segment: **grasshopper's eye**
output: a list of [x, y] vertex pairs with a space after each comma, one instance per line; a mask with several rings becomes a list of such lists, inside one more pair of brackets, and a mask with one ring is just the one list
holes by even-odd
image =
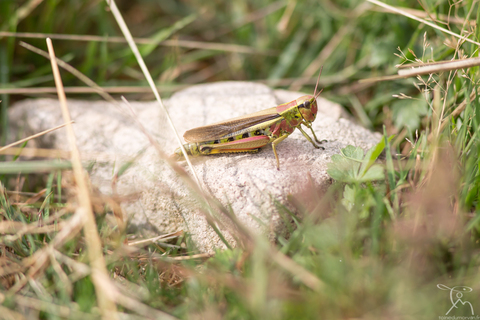
[[305, 108], [309, 108], [310, 106], [310, 101], [307, 100], [307, 102], [306, 100], [304, 104]]

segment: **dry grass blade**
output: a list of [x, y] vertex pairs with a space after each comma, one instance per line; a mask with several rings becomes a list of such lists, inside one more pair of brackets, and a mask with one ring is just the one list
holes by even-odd
[[71, 124], [75, 122], [73, 121], [71, 121], [71, 122], [60, 125], [50, 129], [48, 129], [36, 134], [23, 139], [17, 141], [6, 146], [0, 148], [0, 152], [1, 152], [7, 149], [16, 145], [22, 144], [22, 143], [41, 136], [50, 132], [54, 131], [63, 127]]
[[30, 225], [26, 225], [22, 222], [10, 221], [2, 221], [0, 224], [0, 232], [2, 235], [9, 234], [14, 234], [15, 239], [9, 239], [8, 237], [4, 237], [6, 241], [13, 241], [19, 238], [25, 234], [35, 234], [55, 232], [62, 229], [63, 225], [63, 222], [60, 222], [57, 224], [42, 226], [38, 226], [38, 224]]
[[54, 149], [29, 148], [19, 148], [11, 147], [5, 150], [0, 150], [0, 154], [9, 155], [19, 155], [27, 157], [35, 157], [56, 158], [67, 159], [71, 158], [70, 152], [62, 150]]
[[21, 314], [19, 313], [2, 306], [0, 306], [0, 314], [2, 315], [2, 319], [9, 320], [23, 320], [26, 318]]
[[443, 32], [453, 36], [460, 39], [474, 44], [480, 46], [480, 43], [470, 39], [465, 36], [462, 36], [447, 29], [446, 29], [426, 20], [419, 18], [414, 15], [409, 13], [403, 9], [397, 8], [376, 0], [366, 0], [369, 2], [379, 6], [387, 9], [393, 12], [404, 16], [417, 21], [423, 23]]
[[[86, 87], [65, 87], [64, 90], [66, 93], [79, 94], [84, 94], [99, 93], [99, 88], [102, 92], [111, 93], [123, 94], [128, 93], [151, 93], [151, 88], [142, 86], [132, 86], [128, 87], [124, 86], [110, 87], [102, 87], [98, 86], [98, 88]], [[25, 94], [29, 95], [38, 94], [43, 94], [56, 93], [56, 87], [36, 87], [34, 88], [6, 88], [0, 89], [0, 94]], [[157, 86], [157, 89], [162, 92], [171, 92], [179, 90], [187, 87], [191, 85], [185, 85], [163, 85]]]
[[[112, 282], [108, 276], [101, 274], [103, 275], [96, 275], [96, 277], [102, 285], [103, 290], [108, 291], [118, 304], [129, 310], [133, 311], [142, 316], [149, 319], [158, 319], [173, 320], [177, 320], [179, 319], [171, 315], [160, 310], [155, 309], [138, 301], [139, 300], [134, 299], [122, 294], [114, 282]], [[92, 274], [95, 278], [95, 273], [93, 269]]]
[[[424, 65], [415, 64], [412, 69], [412, 65], [402, 65], [401, 67], [402, 69], [398, 71], [398, 75], [394, 75], [374, 78], [363, 79], [358, 82], [362, 83], [367, 82], [372, 82], [392, 80], [430, 74], [454, 70], [478, 66], [480, 66], [480, 58], [476, 57], [477, 58], [471, 58], [459, 60], [449, 61], [440, 61], [432, 63], [427, 63]], [[411, 69], [405, 69], [410, 67]]]
[[4, 267], [0, 268], [0, 277], [12, 273], [18, 273], [28, 271], [27, 275], [23, 277], [15, 283], [15, 285], [11, 287], [7, 293], [7, 295], [14, 295], [21, 289], [22, 289], [29, 280], [34, 278], [47, 264], [50, 260], [50, 253], [58, 247], [62, 246], [67, 241], [76, 236], [82, 228], [84, 215], [83, 211], [79, 208], [69, 220], [64, 223], [63, 227], [48, 246], [37, 251], [31, 256], [22, 261], [22, 266]]
[[146, 245], [160, 241], [160, 242], [164, 242], [178, 237], [183, 235], [185, 233], [182, 231], [179, 231], [167, 234], [147, 239], [137, 240], [139, 241], [133, 241], [128, 243], [129, 246], [139, 246]]
[[125, 308], [135, 312], [140, 315], [146, 318], [164, 320], [177, 320], [179, 319], [159, 310], [152, 308], [147, 305], [140, 302], [132, 298], [126, 296], [118, 292], [115, 296], [117, 302]]
[[55, 257], [55, 249], [49, 247], [50, 251], [49, 249], [50, 264], [61, 281], [63, 286], [64, 286], [66, 293], [70, 296], [72, 295], [74, 288], [73, 290], [73, 285], [69, 278]]
[[[108, 292], [105, 291], [99, 278], [109, 277], [102, 252], [102, 246], [100, 238], [98, 234], [94, 216], [92, 209], [92, 205], [86, 179], [80, 159], [80, 155], [76, 143], [75, 135], [72, 126], [68, 124], [67, 128], [67, 133], [72, 155], [72, 162], [75, 179], [78, 190], [78, 199], [80, 208], [83, 213], [84, 231], [88, 255], [92, 269], [92, 280], [94, 284], [98, 300], [98, 305], [104, 318], [107, 319], [116, 319], [116, 307]], [[58, 89], [58, 94], [64, 120], [65, 123], [69, 123], [71, 120], [62, 83], [51, 40], [47, 38], [47, 46], [49, 50], [50, 56], [55, 82]]]
[[[54, 232], [58, 232], [63, 229], [63, 228], [66, 223], [64, 221], [54, 224], [50, 224], [56, 222], [60, 218], [67, 213], [67, 210], [61, 210], [47, 219], [43, 221], [44, 226], [40, 226], [37, 221], [36, 223], [26, 224], [22, 222], [8, 221], [2, 221], [0, 224], [0, 233], [5, 234], [9, 233], [13, 235], [4, 237], [5, 241], [12, 242], [16, 241], [26, 234], [33, 234]], [[31, 203], [33, 198], [33, 200], [40, 198], [37, 195], [25, 203]]]
[[[101, 96], [106, 100], [111, 102], [115, 102], [114, 98], [107, 93], [99, 86], [92, 80], [76, 69], [70, 65], [55, 57], [55, 63], [59, 65], [63, 68], [71, 73], [86, 84], [92, 88]], [[44, 57], [48, 59], [52, 59], [51, 58], [48, 53], [24, 42], [20, 42], [21, 46]], [[62, 91], [66, 92], [65, 91], [62, 85]]]
[[[113, 94], [140, 93], [152, 93], [151, 87], [143, 86], [127, 86], [101, 87], [97, 85], [92, 85], [84, 81], [89, 87], [82, 86], [64, 87], [64, 91], [67, 93], [78, 94], [87, 94], [103, 92]], [[273, 80], [271, 79], [264, 79], [252, 80], [252, 82], [265, 84], [270, 86], [274, 85], [279, 86], [289, 86], [295, 83], [300, 83], [303, 85], [310, 85], [316, 83], [316, 78], [308, 77], [301, 77], [299, 78], [286, 78]], [[0, 94], [24, 94], [28, 95], [56, 93], [57, 92], [55, 87], [37, 87], [33, 88], [0, 88]], [[320, 80], [320, 84], [332, 84], [344, 82], [350, 76], [354, 73], [353, 68], [348, 67], [342, 71], [332, 76], [328, 76], [324, 77]], [[168, 85], [157, 85], [156, 87], [159, 92], [174, 92], [192, 86], [189, 84], [172, 84]], [[64, 68], [65, 70], [69, 71], [83, 81], [83, 77], [79, 77], [77, 73], [72, 72], [68, 68]], [[63, 69], [63, 64], [58, 63]], [[395, 78], [403, 78], [396, 75]], [[57, 62], [62, 61], [57, 58]], [[363, 61], [360, 65], [364, 65]], [[368, 79], [361, 81], [367, 81]]]
[[398, 71], [398, 75], [404, 77], [409, 77], [413, 76], [430, 74], [434, 73], [447, 71], [466, 68], [472, 67], [480, 65], [480, 58], [476, 57], [477, 58], [472, 58], [460, 60], [442, 62], [427, 66], [422, 66], [411, 69], [403, 69]]
[[75, 272], [69, 277], [72, 278], [73, 283], [75, 278], [77, 279], [82, 278], [90, 274], [91, 270], [89, 266], [83, 263], [77, 261], [67, 256], [53, 248], [52, 251], [56, 260], [64, 264], [70, 268]]
[[119, 10], [118, 9], [114, 0], [106, 0], [115, 18], [131, 49], [134, 54], [139, 65], [154, 94], [157, 101], [164, 112], [166, 116], [168, 122], [174, 134], [191, 171], [192, 174], [199, 188], [202, 189], [200, 182], [187, 154], [179, 135], [163, 102], [151, 76], [145, 63], [124, 20]]
[[417, 67], [432, 66], [436, 65], [440, 65], [451, 62], [455, 61], [459, 61], [468, 60], [466, 59], [460, 59], [456, 60], [450, 60], [438, 61], [420, 62], [405, 64], [397, 64], [395, 67], [398, 69], [409, 69]]
[[172, 257], [171, 260], [174, 261], [182, 261], [196, 259], [205, 259], [210, 258], [214, 256], [214, 254], [207, 253], [203, 253], [201, 254], [197, 254], [186, 256], [182, 256]]
[[320, 279], [287, 256], [282, 253], [278, 251], [274, 252], [274, 248], [270, 253], [271, 257], [280, 267], [299, 279], [302, 283], [314, 291], [318, 291], [322, 288], [324, 284]]
[[12, 300], [19, 305], [27, 308], [31, 308], [40, 311], [51, 313], [55, 315], [63, 318], [84, 320], [85, 319], [91, 319], [93, 315], [79, 311], [74, 308], [70, 308], [66, 306], [60, 305], [55, 304], [44, 300], [40, 300], [20, 295], [15, 295]]
[[385, 81], [396, 80], [409, 77], [410, 76], [389, 75], [391, 76], [384, 76], [371, 78], [363, 79], [359, 80], [358, 83], [372, 83], [381, 81]]
[[[189, 40], [165, 40], [157, 45], [171, 47], [181, 47], [193, 49], [213, 50], [216, 51], [231, 52], [249, 54], [261, 54], [271, 56], [277, 55], [277, 52], [270, 50], [262, 50], [242, 45], [195, 41]], [[106, 37], [90, 35], [58, 34], [38, 33], [12, 32], [0, 31], [0, 38], [7, 37], [42, 39], [49, 38], [59, 40], [81, 41], [96, 42], [124, 43], [126, 42], [125, 38], [119, 37]], [[134, 41], [139, 44], [153, 44], [157, 43], [156, 41], [148, 38], [134, 38]]]
[[284, 33], [286, 30], [289, 22], [296, 6], [297, 2], [293, 1], [289, 1], [285, 10], [282, 16], [282, 17], [277, 25], [277, 29], [280, 33]]
[[[122, 95], [122, 99], [130, 111], [134, 120], [147, 138], [152, 146], [154, 146], [157, 152], [162, 159], [166, 160], [170, 167], [174, 169], [176, 173], [180, 175], [192, 190], [192, 195], [194, 196], [204, 205], [205, 209], [204, 213], [208, 223], [216, 231], [220, 238], [223, 237], [217, 227], [220, 226], [227, 227], [220, 220], [215, 217], [212, 208], [212, 204], [221, 212], [227, 216], [238, 226], [238, 221], [223, 208], [219, 203], [207, 195], [202, 188], [196, 175], [195, 176], [195, 180], [184, 170], [170, 157], [166, 157], [160, 147], [151, 134], [150, 135], [143, 125], [138, 119], [134, 110], [126, 99]], [[225, 241], [224, 243], [229, 247], [229, 244]]]
[[[464, 24], [466, 23], [472, 26], [476, 26], [476, 21], [474, 20], [466, 20], [461, 18], [453, 17], [443, 14], [439, 14], [435, 15], [438, 16], [442, 21], [438, 21], [444, 24], [452, 23], [457, 24]], [[402, 8], [403, 11], [408, 13], [419, 18], [427, 18], [430, 16], [427, 12], [415, 9], [407, 8]], [[396, 11], [385, 7], [374, 7], [369, 10], [390, 13], [397, 13]], [[446, 21], [448, 22], [443, 22]]]
[[[441, 131], [450, 123], [450, 119], [458, 116], [463, 112], [467, 105], [467, 99], [466, 99], [460, 103], [454, 110], [453, 112], [443, 118], [439, 127], [439, 131]], [[480, 91], [476, 89], [470, 93], [469, 100], [470, 101], [474, 100], [476, 96]], [[434, 132], [431, 132], [428, 137], [429, 142], [433, 137]]]
[[[44, 248], [44, 249], [36, 251], [33, 255], [29, 257], [22, 260], [22, 265], [21, 272], [25, 272], [25, 270], [28, 270], [27, 274], [19, 280], [11, 287], [7, 293], [8, 296], [14, 295], [25, 286], [28, 281], [36, 276], [39, 271], [43, 269], [46, 265], [48, 261], [48, 249]], [[8, 274], [11, 270], [11, 268], [2, 268], [1, 276]], [[15, 270], [16, 273], [21, 271]], [[57, 239], [58, 237], [54, 238]]]

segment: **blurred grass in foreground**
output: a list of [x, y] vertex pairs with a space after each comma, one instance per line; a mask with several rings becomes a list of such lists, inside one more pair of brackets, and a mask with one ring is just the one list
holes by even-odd
[[[169, 39], [169, 46], [144, 45], [141, 50], [158, 85], [181, 85], [223, 80], [263, 80], [295, 90], [311, 90], [305, 79], [314, 78], [319, 66], [324, 65], [322, 80], [326, 97], [342, 103], [364, 126], [383, 131], [386, 158], [378, 161], [378, 153], [361, 154], [360, 150], [348, 149], [332, 160], [330, 175], [336, 179], [326, 191], [307, 185], [303, 194], [291, 199], [300, 215], [292, 218], [296, 227], [288, 239], [279, 236], [274, 247], [262, 239], [246, 238], [243, 247], [217, 252], [215, 256], [196, 255], [187, 235], [180, 232], [163, 239], [132, 246], [138, 235], [129, 235], [118, 216], [121, 199], [92, 193], [91, 197], [109, 271], [120, 293], [115, 300], [122, 317], [167, 317], [162, 311], [179, 318], [206, 319], [415, 318], [435, 318], [445, 315], [451, 306], [448, 290], [440, 290], [437, 285], [470, 287], [474, 290], [461, 298], [471, 303], [476, 313], [480, 312], [479, 293], [480, 206], [479, 139], [480, 104], [477, 97], [478, 67], [394, 81], [358, 83], [359, 79], [395, 74], [395, 65], [475, 57], [479, 48], [399, 15], [390, 13], [360, 1], [235, 1], [227, 2], [173, 1], [122, 1], [118, 3], [134, 36], [149, 38], [154, 44]], [[100, 315], [87, 257], [84, 237], [72, 221], [78, 207], [68, 163], [0, 164], [1, 240], [1, 318], [94, 318]], [[0, 1], [0, 31], [87, 35], [115, 37], [121, 35], [103, 1]], [[136, 62], [124, 43], [55, 40], [56, 55], [84, 72], [101, 86], [146, 86]], [[18, 38], [0, 38], [0, 89], [54, 87], [49, 62], [17, 45]], [[464, 1], [451, 4], [444, 2], [391, 1], [394, 6], [414, 8], [417, 15], [449, 22], [448, 29], [477, 40], [478, 2]], [[6, 111], [10, 104], [24, 96], [1, 94], [2, 143], [8, 123]], [[276, 249], [316, 278], [314, 284], [305, 281], [306, 272], [286, 270], [285, 260], [274, 260]], [[66, 86], [78, 86], [81, 82], [65, 72], [62, 78]], [[469, 307], [462, 305], [448, 315], [471, 316]], [[70, 237], [55, 243], [59, 230], [71, 230]], [[45, 49], [42, 39], [26, 39], [28, 43]], [[183, 47], [180, 40], [193, 40], [199, 48]], [[380, 169], [369, 173], [360, 163], [374, 164]], [[134, 94], [128, 99], [150, 99], [150, 95]], [[213, 42], [222, 44], [214, 50], [207, 45]]]

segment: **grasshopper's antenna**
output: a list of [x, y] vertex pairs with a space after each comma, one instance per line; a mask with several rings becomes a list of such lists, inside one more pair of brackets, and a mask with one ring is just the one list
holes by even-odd
[[323, 68], [323, 66], [321, 66], [319, 74], [317, 80], [314, 92], [314, 97], [317, 98], [319, 94], [324, 90], [322, 89], [318, 94], [318, 95], [316, 94], [319, 81]]

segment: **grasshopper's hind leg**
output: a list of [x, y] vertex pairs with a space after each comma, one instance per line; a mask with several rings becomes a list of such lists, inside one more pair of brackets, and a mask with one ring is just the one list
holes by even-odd
[[255, 153], [259, 151], [259, 149], [269, 143], [270, 139], [268, 136], [263, 135], [259, 136], [255, 136], [233, 141], [215, 144], [208, 144], [200, 146], [200, 151], [202, 155], [218, 154], [225, 153]]

